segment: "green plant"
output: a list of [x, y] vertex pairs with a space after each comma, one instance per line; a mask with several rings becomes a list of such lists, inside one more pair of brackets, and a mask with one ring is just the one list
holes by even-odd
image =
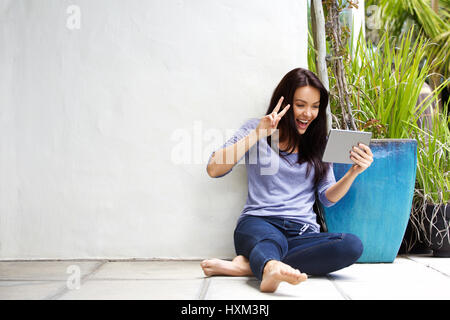
[[437, 44], [428, 48], [427, 56], [429, 60], [435, 60], [440, 63], [436, 65], [434, 71], [442, 74], [445, 79], [450, 75], [450, 57], [449, 53], [450, 39], [450, 0], [441, 0], [439, 12], [434, 12], [430, 5], [430, 1], [424, 0], [380, 0], [377, 4], [380, 9], [378, 18], [381, 19], [383, 28], [389, 28], [396, 38], [400, 38], [404, 31], [405, 27], [412, 24], [416, 26], [417, 31], [421, 33], [428, 39]]
[[311, 32], [308, 32], [308, 55], [307, 59], [308, 63], [308, 69], [313, 72], [315, 73], [317, 72], [316, 67], [316, 57], [317, 55], [316, 50], [314, 44], [313, 36], [312, 36]]
[[360, 32], [356, 48], [351, 52], [352, 60], [346, 66], [346, 71], [348, 82], [354, 93], [350, 97], [359, 130], [372, 130], [374, 138], [409, 138], [411, 129], [403, 123], [410, 123], [428, 107], [436, 99], [446, 83], [446, 81], [433, 91], [429, 98], [424, 100], [421, 105], [415, 106], [422, 88], [435, 63], [426, 59], [427, 48], [431, 42], [420, 36], [413, 40], [413, 28], [401, 40], [399, 45], [395, 46], [388, 30], [382, 33], [378, 46], [374, 47], [372, 43], [366, 41]]
[[442, 113], [436, 113], [431, 116], [431, 128], [425, 130], [412, 123], [407, 124], [413, 128], [413, 136], [418, 142], [417, 189], [422, 190], [422, 197], [425, 203], [436, 204], [444, 204], [450, 202], [450, 182], [449, 178], [450, 170], [450, 134], [449, 127], [450, 123], [447, 117], [447, 112], [445, 111]]
[[[427, 47], [426, 55], [428, 60], [434, 62], [434, 65], [430, 72], [430, 78], [429, 83], [433, 89], [437, 88], [443, 79], [449, 79], [450, 73], [450, 0], [439, 0], [439, 8], [435, 11], [431, 8], [429, 0], [378, 0], [377, 4], [379, 8], [377, 18], [382, 28], [389, 28], [393, 36], [397, 39], [401, 39], [405, 31], [415, 25], [416, 35], [420, 34], [433, 44]], [[442, 108], [441, 99], [438, 103]]]
[[[410, 219], [418, 236], [419, 241], [422, 237], [427, 245], [431, 245], [431, 233], [429, 228], [436, 228], [435, 223], [435, 217], [438, 211], [439, 205], [450, 204], [450, 137], [449, 122], [445, 108], [443, 113], [437, 112], [431, 116], [431, 128], [419, 128], [416, 124], [410, 123], [404, 123], [412, 129], [413, 136], [418, 142], [418, 164], [417, 168], [415, 194], [413, 201], [413, 208]], [[444, 239], [449, 230], [448, 225], [443, 229], [438, 231]], [[431, 218], [427, 214], [427, 205], [433, 205], [434, 209]]]

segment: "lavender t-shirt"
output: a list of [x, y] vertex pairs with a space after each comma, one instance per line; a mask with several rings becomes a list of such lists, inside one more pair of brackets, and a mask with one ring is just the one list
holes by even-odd
[[[316, 191], [320, 201], [326, 208], [335, 204], [328, 200], [325, 195], [326, 190], [336, 182], [331, 163], [329, 163], [327, 173], [319, 183], [315, 191], [314, 186], [314, 170], [312, 166], [308, 178], [306, 175], [307, 163], [297, 164], [298, 154], [293, 153], [289, 155], [285, 152], [281, 151], [288, 159], [289, 163], [283, 159], [270, 147], [265, 139], [261, 139], [246, 152], [244, 156], [239, 159], [238, 164], [245, 156], [245, 163], [247, 171], [248, 187], [248, 194], [246, 203], [239, 218], [247, 215], [280, 217], [307, 224], [316, 232], [320, 232], [320, 227], [316, 221], [316, 215], [313, 209]], [[259, 124], [259, 119], [253, 118], [246, 121], [239, 129], [219, 150], [235, 143], [249, 134]], [[231, 170], [215, 178], [223, 177], [233, 170]], [[214, 152], [209, 156], [208, 164]]]

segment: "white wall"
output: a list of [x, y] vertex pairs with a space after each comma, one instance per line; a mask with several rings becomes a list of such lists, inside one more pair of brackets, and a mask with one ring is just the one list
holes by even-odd
[[[307, 40], [306, 1], [278, 0], [83, 0], [0, 0], [0, 259], [93, 258], [193, 258], [234, 256], [233, 228], [247, 197], [245, 165], [240, 164], [226, 177], [214, 180], [206, 175], [206, 158], [219, 141], [206, 141], [212, 128], [222, 134], [233, 132], [249, 117], [262, 116], [266, 110], [272, 91], [283, 75], [295, 67], [306, 67]], [[191, 161], [179, 165], [172, 155], [181, 144], [181, 131], [193, 141]], [[76, 5], [80, 12], [80, 21], [70, 5]]]

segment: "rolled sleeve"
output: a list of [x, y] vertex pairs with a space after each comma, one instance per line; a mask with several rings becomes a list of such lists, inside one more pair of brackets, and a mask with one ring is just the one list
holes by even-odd
[[330, 207], [334, 205], [336, 202], [331, 202], [333, 201], [328, 200], [325, 194], [328, 189], [329, 188], [336, 183], [335, 176], [334, 177], [333, 167], [332, 163], [330, 163], [326, 174], [319, 183], [317, 190], [319, 200], [322, 204], [322, 205], [326, 207]]

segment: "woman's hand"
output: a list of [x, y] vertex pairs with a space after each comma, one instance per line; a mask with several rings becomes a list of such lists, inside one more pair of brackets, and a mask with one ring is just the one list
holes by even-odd
[[350, 158], [354, 163], [350, 169], [351, 172], [358, 174], [362, 173], [365, 170], [372, 164], [373, 160], [373, 155], [370, 148], [367, 146], [361, 143], [358, 144], [359, 147], [353, 147], [353, 148], [350, 152]]
[[327, 199], [332, 202], [336, 202], [340, 200], [348, 191], [357, 176], [369, 167], [373, 161], [373, 155], [369, 147], [361, 143], [357, 145], [360, 147], [354, 147], [352, 151], [350, 151], [350, 157], [354, 163], [355, 162], [345, 175], [337, 182], [333, 185], [327, 189], [325, 194]]
[[261, 119], [256, 129], [259, 138], [269, 136], [273, 134], [276, 130], [278, 124], [280, 120], [288, 110], [290, 106], [289, 103], [279, 114], [278, 111], [280, 110], [282, 102], [284, 99], [284, 97], [281, 97], [278, 102], [272, 113], [265, 116]]

